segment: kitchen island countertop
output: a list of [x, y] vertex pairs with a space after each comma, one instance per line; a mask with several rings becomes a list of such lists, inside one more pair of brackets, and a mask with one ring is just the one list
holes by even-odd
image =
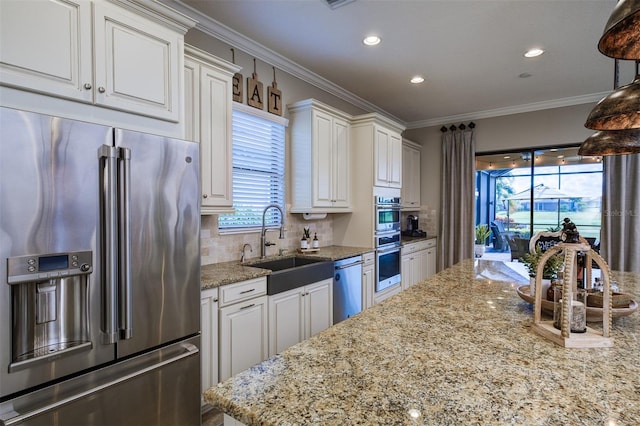
[[[564, 349], [531, 332], [533, 307], [517, 296], [515, 288], [529, 282], [508, 263], [470, 260], [462, 262], [359, 314], [308, 339], [206, 391], [205, 400], [246, 425], [348, 424], [424, 424], [451, 425], [455, 424], [636, 425], [640, 418], [640, 317], [637, 312], [627, 317], [614, 318], [612, 332], [615, 347], [594, 349]], [[621, 291], [632, 294], [637, 301], [640, 294], [640, 274], [613, 272]]]
[[371, 248], [332, 245], [332, 246], [321, 247], [317, 252], [307, 252], [303, 253], [289, 252], [282, 256], [273, 256], [262, 259], [256, 258], [250, 259], [244, 263], [237, 261], [224, 262], [201, 266], [201, 290], [218, 287], [224, 285], [269, 275], [271, 271], [267, 269], [252, 267], [251, 265], [257, 262], [296, 256], [317, 258], [330, 261], [339, 260], [373, 251], [375, 250]]

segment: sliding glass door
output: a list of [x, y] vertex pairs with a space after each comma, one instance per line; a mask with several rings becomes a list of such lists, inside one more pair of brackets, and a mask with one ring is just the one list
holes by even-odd
[[485, 154], [476, 156], [476, 224], [489, 224], [492, 231], [491, 247], [494, 251], [507, 252], [518, 245], [524, 246], [525, 242], [516, 240], [528, 240], [532, 234], [541, 231], [559, 230], [564, 218], [568, 217], [576, 224], [581, 235], [593, 242], [599, 238], [600, 230], [602, 190], [602, 161], [600, 157], [585, 157], [577, 155], [578, 147], [541, 149]]

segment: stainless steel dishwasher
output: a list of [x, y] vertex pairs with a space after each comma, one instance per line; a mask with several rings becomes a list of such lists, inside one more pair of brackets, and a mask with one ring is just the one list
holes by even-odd
[[358, 313], [362, 310], [362, 256], [358, 256], [340, 260], [335, 262], [335, 271], [333, 287], [333, 323], [335, 324], [348, 318]]

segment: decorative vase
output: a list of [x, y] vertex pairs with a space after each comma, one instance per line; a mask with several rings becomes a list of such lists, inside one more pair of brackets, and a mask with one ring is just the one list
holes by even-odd
[[306, 238], [303, 238], [300, 243], [300, 248], [303, 249], [303, 250], [308, 249], [308, 242]]
[[474, 247], [474, 254], [476, 258], [480, 258], [484, 255], [485, 251], [485, 245], [483, 244], [475, 244]]

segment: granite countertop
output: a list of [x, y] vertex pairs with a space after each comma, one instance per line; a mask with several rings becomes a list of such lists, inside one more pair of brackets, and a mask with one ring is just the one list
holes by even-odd
[[288, 253], [283, 256], [273, 256], [262, 259], [257, 258], [249, 259], [246, 263], [242, 264], [238, 261], [234, 261], [205, 265], [201, 266], [201, 289], [203, 290], [268, 275], [272, 272], [267, 269], [252, 267], [251, 265], [257, 262], [295, 256], [317, 258], [330, 261], [339, 260], [373, 251], [374, 249], [370, 248], [341, 246], [329, 246], [322, 247], [316, 252], [300, 253], [292, 252]]
[[[468, 259], [375, 306], [308, 339], [206, 391], [205, 400], [247, 425], [351, 424], [428, 425], [488, 424], [559, 425], [573, 424], [596, 425], [636, 425], [640, 418], [640, 317], [638, 312], [626, 317], [614, 318], [612, 332], [615, 347], [594, 349], [565, 349], [531, 332], [533, 307], [517, 296], [515, 288], [529, 281], [507, 263]], [[640, 274], [613, 272], [621, 291], [634, 295], [636, 301], [640, 295]]]
[[401, 244], [404, 245], [426, 240], [436, 239], [436, 237], [435, 236], [417, 237], [405, 236], [401, 236]]

